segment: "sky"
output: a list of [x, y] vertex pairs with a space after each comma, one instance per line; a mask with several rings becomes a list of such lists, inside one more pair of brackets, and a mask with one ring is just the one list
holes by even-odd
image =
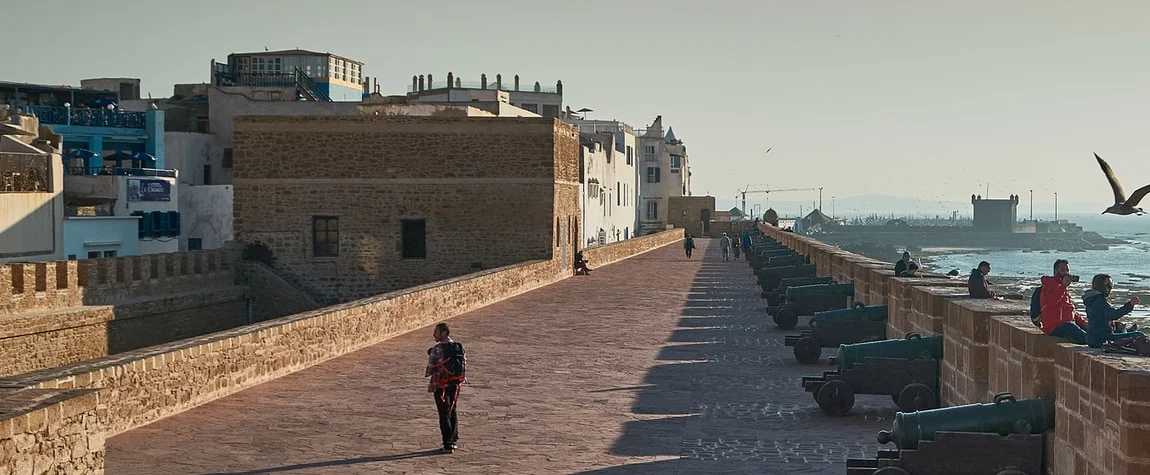
[[[1018, 193], [1026, 203], [1033, 188], [1035, 208], [1049, 207], [1057, 191], [1061, 207], [1102, 210], [1114, 200], [1092, 152], [1108, 160], [1128, 192], [1150, 182], [1150, 142], [1143, 140], [1150, 120], [1150, 3], [1134, 1], [841, 1], [537, 0], [459, 1], [342, 0], [334, 3], [290, 0], [199, 0], [194, 2], [41, 0], [34, 2], [4, 2], [3, 16], [28, 20], [5, 22], [5, 37], [28, 39], [20, 48], [5, 48], [0, 60], [0, 80], [75, 85], [87, 77], [140, 77], [144, 93], [167, 98], [174, 83], [208, 82], [210, 59], [226, 60], [227, 53], [298, 48], [334, 53], [364, 62], [364, 75], [378, 78], [383, 94], [403, 94], [416, 73], [445, 77], [448, 70], [467, 81], [519, 74], [525, 84], [563, 81], [566, 106], [593, 109], [588, 118], [621, 120], [642, 128], [660, 114], [687, 145], [695, 195], [709, 194], [727, 203], [740, 187], [823, 188], [824, 199], [879, 194], [930, 201], [968, 202], [974, 192], [999, 198]], [[779, 192], [776, 199], [817, 200], [817, 192]]]

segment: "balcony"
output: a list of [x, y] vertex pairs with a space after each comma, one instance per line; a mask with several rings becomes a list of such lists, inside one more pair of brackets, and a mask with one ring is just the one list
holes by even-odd
[[115, 110], [74, 107], [46, 106], [29, 106], [34, 115], [38, 117], [41, 124], [56, 125], [98, 127], [129, 129], [146, 129], [146, 112], [128, 112]]
[[69, 167], [65, 169], [67, 175], [80, 176], [78, 175], [95, 176], [126, 176], [149, 177], [163, 177], [174, 178], [178, 175], [176, 170], [143, 168], [113, 167]]

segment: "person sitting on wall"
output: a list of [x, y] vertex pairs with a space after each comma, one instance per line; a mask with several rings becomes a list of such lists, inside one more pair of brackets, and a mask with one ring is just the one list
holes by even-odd
[[1092, 281], [1091, 288], [1084, 293], [1082, 298], [1086, 308], [1088, 324], [1086, 339], [1087, 345], [1093, 348], [1101, 348], [1106, 342], [1146, 336], [1141, 332], [1135, 331], [1116, 333], [1110, 323], [1119, 323], [1118, 319], [1130, 313], [1135, 305], [1140, 304], [1140, 298], [1136, 296], [1131, 299], [1123, 306], [1115, 308], [1110, 305], [1108, 298], [1112, 291], [1114, 286], [1111, 276], [1107, 274], [1096, 274]]
[[1040, 299], [1040, 309], [1041, 327], [1044, 333], [1069, 340], [1077, 344], [1086, 344], [1086, 331], [1087, 323], [1076, 310], [1069, 295], [1069, 286], [1073, 283], [1079, 281], [1079, 277], [1070, 273], [1068, 261], [1064, 259], [1057, 259], [1054, 265], [1054, 275], [1041, 277], [1042, 284]]
[[904, 251], [901, 258], [895, 265], [894, 271], [897, 277], [904, 277], [913, 276], [914, 274], [919, 268], [918, 264], [911, 260], [911, 256], [909, 252]]
[[576, 275], [588, 275], [591, 273], [591, 269], [587, 265], [589, 261], [584, 259], [582, 251], [577, 251], [575, 255], [575, 262], [574, 267]]
[[968, 280], [968, 292], [970, 297], [985, 299], [997, 298], [997, 294], [991, 288], [991, 284], [985, 279], [991, 269], [990, 263], [986, 261], [981, 261], [976, 269], [973, 268]]

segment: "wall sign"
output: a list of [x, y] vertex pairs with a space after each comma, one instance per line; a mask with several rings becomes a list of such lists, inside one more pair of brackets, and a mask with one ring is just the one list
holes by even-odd
[[127, 192], [127, 197], [128, 201], [171, 201], [171, 183], [161, 180], [139, 179], [128, 179]]

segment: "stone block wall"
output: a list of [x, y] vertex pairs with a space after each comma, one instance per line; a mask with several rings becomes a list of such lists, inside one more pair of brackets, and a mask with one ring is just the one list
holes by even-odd
[[[552, 259], [554, 253], [566, 251], [564, 262], [572, 262], [578, 235], [578, 180], [579, 146], [576, 128], [550, 118], [363, 116], [290, 117], [236, 117], [234, 141], [235, 166], [234, 195], [236, 241], [244, 243], [264, 242], [275, 257], [272, 267], [288, 281], [309, 293], [320, 304], [344, 302], [439, 280], [527, 261]], [[426, 258], [403, 257], [402, 220], [424, 220], [426, 228]], [[337, 256], [316, 255], [313, 218], [335, 217], [339, 247]]]
[[[1048, 472], [1055, 475], [1088, 474], [1129, 475], [1150, 473], [1150, 384], [1150, 358], [1115, 356], [1043, 334], [1028, 321], [1028, 302], [970, 299], [967, 295], [965, 276], [954, 280], [939, 279], [932, 282], [916, 279], [887, 277], [892, 316], [888, 326], [888, 335], [895, 338], [908, 331], [944, 336], [944, 356], [941, 380], [944, 406], [988, 401], [994, 393], [1009, 392], [1020, 398], [1051, 396], [1056, 399], [1056, 424], [1047, 446]], [[871, 271], [845, 269], [854, 266], [867, 267], [863, 258], [851, 258], [832, 246], [763, 224], [760, 229], [797, 251], [808, 254], [819, 266], [819, 275], [829, 275], [841, 282], [873, 278]], [[868, 295], [875, 284], [866, 282]]]
[[240, 283], [246, 286], [254, 297], [252, 315], [254, 321], [261, 321], [304, 312], [317, 309], [321, 306], [304, 292], [286, 281], [265, 264], [251, 261], [239, 261], [238, 266], [238, 271], [240, 278]]
[[0, 265], [0, 314], [10, 314], [61, 309], [80, 306], [112, 304], [145, 296], [192, 291], [220, 281], [235, 281], [233, 260], [230, 254], [221, 250], [187, 252], [67, 261], [56, 261]]
[[69, 475], [73, 474], [100, 475], [104, 473], [105, 433], [98, 417], [96, 392], [85, 390], [43, 390], [0, 388], [0, 473], [8, 474]]
[[667, 245], [684, 240], [684, 229], [673, 229], [667, 231], [638, 237], [614, 243], [589, 248], [582, 251], [585, 259], [589, 259], [589, 265], [592, 269], [612, 263]]

